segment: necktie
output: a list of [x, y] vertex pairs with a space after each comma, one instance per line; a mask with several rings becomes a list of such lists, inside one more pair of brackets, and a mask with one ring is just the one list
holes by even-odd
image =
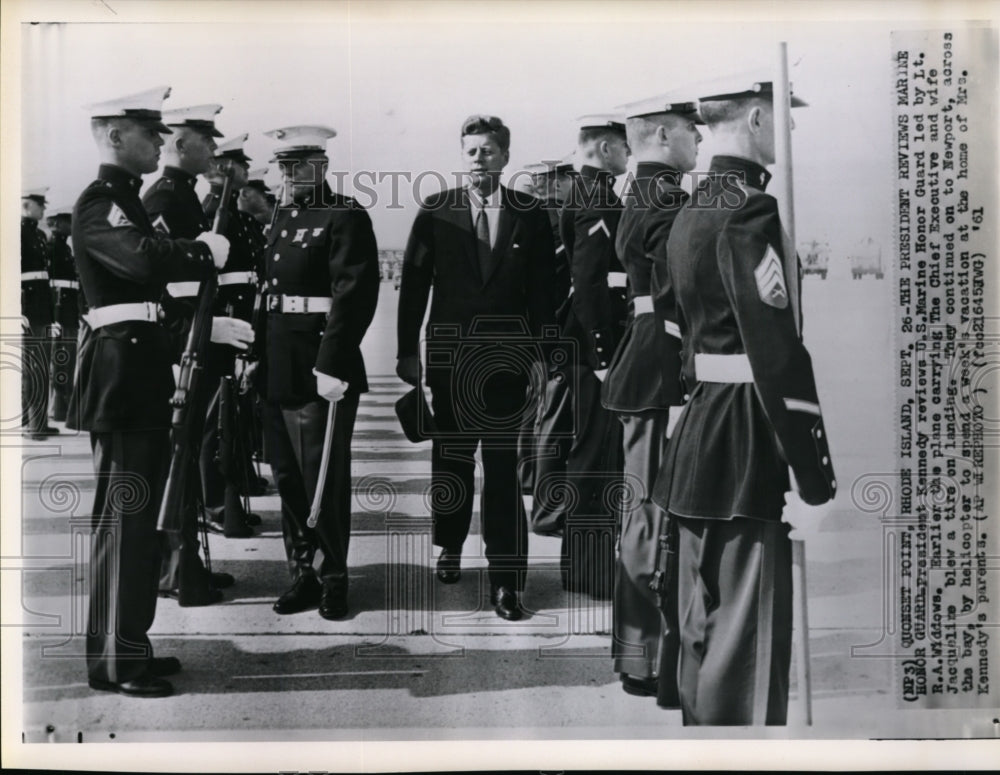
[[481, 276], [484, 282], [486, 278], [491, 255], [491, 250], [489, 228], [485, 207], [479, 209], [475, 224], [479, 265]]

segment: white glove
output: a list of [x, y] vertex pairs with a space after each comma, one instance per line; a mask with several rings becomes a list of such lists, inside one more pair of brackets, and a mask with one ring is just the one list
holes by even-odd
[[603, 383], [607, 375], [608, 369], [604, 369], [602, 370], [598, 370], [593, 372], [599, 381]]
[[832, 501], [820, 506], [813, 506], [804, 502], [796, 491], [790, 491], [785, 494], [785, 505], [782, 515], [782, 520], [793, 528], [788, 537], [794, 540], [805, 540], [818, 534], [821, 523], [831, 510]]
[[315, 375], [317, 383], [317, 393], [323, 398], [329, 402], [334, 403], [339, 401], [347, 391], [349, 384], [339, 379], [313, 369], [313, 374]]
[[231, 345], [239, 350], [246, 350], [254, 340], [254, 332], [252, 326], [247, 322], [238, 318], [224, 317], [213, 317], [212, 323], [211, 342], [219, 344]]
[[221, 269], [225, 264], [228, 258], [230, 244], [227, 238], [213, 232], [203, 232], [195, 239], [206, 245], [211, 251], [216, 268]]

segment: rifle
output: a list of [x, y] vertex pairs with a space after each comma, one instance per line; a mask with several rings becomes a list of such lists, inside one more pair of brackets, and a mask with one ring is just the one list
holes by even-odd
[[658, 657], [659, 669], [657, 704], [665, 708], [679, 708], [680, 702], [677, 681], [677, 666], [679, 658], [680, 644], [678, 614], [676, 557], [677, 551], [677, 525], [665, 511], [662, 516], [657, 541], [655, 569], [649, 586], [656, 594], [663, 621], [660, 648]]
[[[192, 399], [196, 394], [200, 374], [211, 336], [213, 307], [218, 286], [218, 273], [212, 263], [205, 265], [195, 313], [180, 364], [180, 372], [175, 392], [172, 398], [172, 452], [169, 473], [156, 526], [159, 530], [177, 533], [182, 529], [184, 498], [189, 467], [193, 464], [193, 455], [200, 425], [204, 419], [191, 410]], [[226, 229], [227, 208], [218, 208], [212, 230], [219, 235]], [[223, 193], [227, 198], [232, 187], [232, 175], [226, 177]]]

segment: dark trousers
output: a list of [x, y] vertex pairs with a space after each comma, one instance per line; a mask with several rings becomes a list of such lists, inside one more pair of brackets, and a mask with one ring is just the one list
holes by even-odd
[[158, 512], [169, 461], [169, 431], [90, 433], [96, 479], [95, 500], [92, 515], [91, 553], [89, 568], [89, 616], [87, 634], [87, 663], [90, 678], [103, 681], [120, 682], [131, 680], [145, 672], [152, 650], [147, 634], [153, 622], [157, 597], [157, 578], [160, 561], [160, 545], [156, 528]]
[[455, 551], [460, 551], [468, 535], [472, 516], [476, 449], [481, 446], [482, 466], [482, 489], [480, 501], [480, 519], [491, 584], [520, 592], [524, 585], [528, 552], [528, 527], [517, 471], [517, 442], [521, 413], [524, 403], [524, 381], [495, 379], [486, 381], [477, 397], [481, 403], [475, 407], [455, 404], [460, 399], [446, 383], [432, 385], [432, 409], [439, 434], [433, 441], [431, 494], [434, 544]]
[[292, 579], [315, 574], [313, 563], [317, 548], [323, 556], [319, 574], [324, 584], [346, 588], [348, 582], [347, 559], [351, 528], [351, 443], [360, 395], [349, 393], [337, 403], [329, 462], [316, 529], [308, 528], [307, 521], [318, 480], [327, 422], [329, 402], [319, 399], [301, 406], [283, 406], [275, 402], [266, 403], [264, 420], [269, 460], [281, 500], [283, 537]]
[[[243, 527], [245, 512], [241, 495], [251, 493], [251, 485], [258, 478], [252, 462], [254, 430], [250, 425], [258, 422], [254, 413], [243, 411], [236, 405], [249, 406], [246, 396], [239, 396], [237, 384], [230, 393], [231, 404], [227, 410], [233, 413], [233, 438], [223, 439], [220, 429], [221, 389], [221, 378], [213, 375], [215, 388], [207, 407], [205, 425], [203, 430], [199, 462], [205, 513], [207, 518], [231, 528]], [[221, 461], [223, 443], [227, 444], [231, 458], [229, 472], [224, 471]]]
[[[624, 474], [624, 497], [615, 580], [614, 601], [614, 671], [644, 678], [656, 678], [660, 670], [661, 636], [665, 635], [673, 640], [677, 638], [676, 620], [665, 628], [656, 593], [650, 586], [657, 563], [657, 545], [664, 514], [650, 499], [652, 487], [666, 444], [667, 411], [649, 410], [641, 413], [619, 415], [623, 430]], [[665, 671], [676, 674], [675, 664], [662, 666]]]
[[567, 492], [566, 465], [573, 439], [575, 424], [570, 374], [563, 369], [546, 376], [538, 413], [535, 442], [536, 458], [534, 468], [533, 495], [531, 527], [534, 532], [543, 535], [559, 534], [563, 529], [567, 508], [571, 502]]
[[532, 364], [529, 376], [528, 395], [528, 409], [522, 417], [518, 438], [518, 474], [523, 494], [533, 493], [537, 457], [539, 416], [544, 403], [546, 376], [546, 366], [537, 362]]
[[684, 725], [781, 725], [786, 724], [789, 668], [791, 653], [792, 589], [791, 550], [787, 524], [738, 517], [728, 520], [678, 518], [678, 587], [681, 652], [678, 676]]
[[570, 370], [574, 412], [578, 423], [567, 461], [566, 476], [569, 499], [563, 535], [561, 564], [564, 586], [569, 590], [587, 593], [596, 598], [606, 599], [612, 596], [615, 558], [614, 554], [615, 532], [622, 492], [623, 463], [622, 458], [621, 424], [613, 413], [605, 409], [600, 402], [601, 382], [587, 365], [575, 365]]
[[78, 348], [78, 329], [68, 329], [64, 328], [60, 338], [54, 342], [51, 362], [52, 366], [50, 404], [53, 421], [65, 422], [74, 382]]
[[49, 379], [50, 359], [53, 341], [49, 338], [47, 325], [31, 324], [30, 329], [23, 330], [22, 339], [22, 424], [28, 432], [43, 432], [48, 425]]

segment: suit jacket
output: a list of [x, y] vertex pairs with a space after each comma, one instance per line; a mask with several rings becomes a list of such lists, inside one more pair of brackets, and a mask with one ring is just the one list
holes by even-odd
[[368, 211], [351, 198], [333, 192], [324, 182], [321, 195], [314, 200], [293, 203], [280, 207], [268, 236], [264, 285], [267, 296], [331, 297], [330, 313], [282, 313], [270, 310], [266, 318], [266, 348], [263, 352], [267, 398], [283, 404], [296, 405], [319, 400], [313, 369], [349, 383], [349, 393], [367, 392], [368, 384], [360, 344], [374, 316], [379, 292], [378, 250]]
[[[79, 197], [73, 211], [72, 242], [82, 289], [89, 308], [126, 303], [163, 301], [165, 284], [175, 276], [198, 268], [211, 257], [205, 244], [184, 239], [168, 239], [154, 229], [139, 197], [140, 180], [116, 165], [101, 165], [98, 177]], [[72, 428], [99, 432], [169, 429], [174, 382], [171, 366], [175, 344], [168, 327], [160, 322], [128, 321], [105, 326], [88, 333], [81, 344], [76, 382], [68, 411], [67, 425]]]
[[[687, 205], [676, 218], [668, 241], [669, 271], [678, 303], [686, 359], [693, 362], [695, 355], [744, 355], [749, 362], [753, 382], [697, 382], [677, 426], [653, 493], [654, 502], [680, 516], [727, 519], [734, 516], [779, 520], [789, 485], [788, 466], [793, 469], [803, 501], [815, 505], [832, 499], [836, 485], [810, 358], [795, 324], [788, 288], [798, 277], [785, 277], [782, 255], [782, 231], [775, 199], [762, 191], [770, 176], [761, 166], [744, 159], [724, 156], [713, 159], [710, 174], [694, 196], [699, 206]], [[736, 176], [747, 182], [738, 192], [725, 189]], [[697, 373], [690, 362], [685, 370]]]
[[434, 291], [426, 330], [427, 350], [426, 379], [429, 386], [449, 384], [455, 373], [469, 367], [487, 349], [506, 346], [525, 349], [515, 357], [518, 366], [507, 374], [515, 381], [527, 380], [528, 361], [545, 357], [539, 342], [547, 326], [554, 330], [555, 316], [554, 288], [555, 282], [554, 253], [549, 219], [536, 198], [501, 187], [498, 230], [485, 275], [481, 272], [468, 192], [465, 188], [447, 190], [426, 198], [416, 216], [404, 254], [398, 316], [398, 358], [419, 354], [420, 329], [432, 287]]
[[608, 172], [584, 165], [560, 216], [560, 229], [570, 269], [572, 292], [569, 309], [563, 328], [563, 335], [577, 342], [579, 361], [596, 370], [608, 369], [616, 347], [624, 332], [628, 315], [627, 293], [625, 287], [609, 287], [608, 276], [610, 272], [624, 273], [624, 269], [615, 252], [615, 240], [622, 209], [621, 202], [613, 190], [614, 178]]
[[[667, 274], [667, 242], [675, 217], [689, 196], [679, 185], [682, 173], [663, 164], [642, 161], [637, 167], [635, 179], [624, 197], [624, 207], [616, 237], [616, 252], [628, 275], [629, 300], [650, 295], [655, 306], [654, 312], [637, 315], [632, 311], [626, 331], [615, 353], [607, 376], [602, 386], [602, 403], [606, 408], [620, 412], [639, 412], [652, 409], [664, 410], [684, 403], [681, 376], [681, 343], [677, 327], [676, 305]], [[665, 330], [664, 320], [669, 321], [672, 335]]]

